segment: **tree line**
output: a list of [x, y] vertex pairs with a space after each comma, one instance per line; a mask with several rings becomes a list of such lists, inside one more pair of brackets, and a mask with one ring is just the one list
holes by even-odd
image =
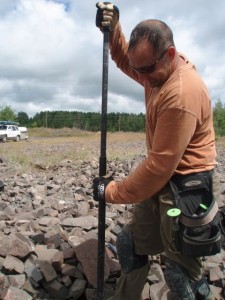
[[[43, 127], [50, 128], [61, 128], [65, 127], [70, 128], [75, 128], [88, 131], [101, 131], [101, 113], [91, 112], [69, 111], [42, 111], [36, 114], [31, 118], [29, 118], [26, 112], [20, 112], [17, 114], [15, 114], [12, 108], [7, 106], [0, 110], [0, 121], [4, 121], [9, 120], [18, 122], [21, 126], [25, 126], [29, 128]], [[130, 132], [143, 132], [145, 129], [145, 115], [142, 113], [138, 114], [118, 113], [109, 113], [107, 116], [107, 130], [113, 132], [119, 131]]]
[[[20, 112], [16, 114], [13, 109], [9, 105], [4, 107], [0, 108], [0, 121], [8, 120], [18, 122], [21, 126], [25, 126], [29, 128], [41, 127], [54, 128], [61, 128], [65, 127], [72, 128], [77, 128], [82, 130], [91, 131], [101, 131], [101, 113], [91, 112], [69, 111], [42, 111], [36, 114], [32, 117], [29, 117], [26, 112]], [[145, 132], [145, 114], [141, 113], [137, 114], [119, 113], [108, 113], [107, 118], [107, 130], [113, 132], [117, 131], [132, 132]], [[213, 108], [214, 128], [217, 136], [225, 136], [225, 104], [220, 101], [222, 100], [217, 100]]]
[[[101, 127], [101, 113], [90, 112], [68, 111], [46, 111], [36, 114], [33, 118], [33, 123], [37, 127], [61, 128], [65, 127], [70, 128], [77, 128], [82, 130], [91, 131], [100, 131]], [[139, 132], [144, 130], [145, 122], [145, 115], [141, 113], [139, 114], [115, 113], [109, 113], [107, 116], [107, 129], [112, 132], [117, 131], [130, 131]]]

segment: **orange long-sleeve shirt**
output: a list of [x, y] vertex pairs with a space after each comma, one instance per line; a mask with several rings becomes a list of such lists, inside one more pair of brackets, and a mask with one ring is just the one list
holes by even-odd
[[112, 203], [135, 203], [140, 202], [150, 197], [159, 191], [169, 180], [172, 175], [177, 174], [186, 174], [210, 170], [214, 168], [216, 161], [215, 139], [213, 125], [211, 105], [207, 89], [192, 63], [188, 62], [186, 58], [181, 55], [186, 62], [186, 64], [173, 72], [168, 80], [160, 88], [150, 88], [147, 80], [143, 81], [136, 72], [130, 68], [127, 53], [128, 46], [121, 30], [120, 23], [111, 34], [110, 39], [110, 49], [112, 58], [120, 69], [130, 77], [140, 83], [145, 88], [146, 120], [146, 140], [148, 152], [147, 158], [125, 179], [119, 182], [112, 181], [108, 185], [105, 193], [106, 201]]

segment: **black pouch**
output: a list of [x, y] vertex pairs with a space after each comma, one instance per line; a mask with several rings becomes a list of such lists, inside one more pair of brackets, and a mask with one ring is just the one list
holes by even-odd
[[222, 238], [225, 234], [225, 220], [224, 213], [218, 207], [213, 195], [212, 186], [212, 172], [203, 172], [201, 173], [186, 175], [176, 175], [171, 178], [170, 182], [170, 186], [174, 195], [177, 208], [179, 208], [181, 212], [178, 221], [179, 229], [175, 234], [175, 241], [177, 249], [187, 257], [197, 257], [214, 255], [220, 252], [221, 248]]

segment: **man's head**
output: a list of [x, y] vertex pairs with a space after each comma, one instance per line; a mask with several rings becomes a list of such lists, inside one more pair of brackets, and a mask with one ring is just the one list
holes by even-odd
[[164, 22], [157, 20], [147, 20], [138, 24], [133, 30], [131, 34], [128, 49], [128, 54], [131, 67], [141, 76], [146, 77], [149, 81], [152, 87], [160, 86], [166, 81], [172, 72], [173, 63], [176, 53], [176, 51], [173, 39], [173, 34], [171, 30]]

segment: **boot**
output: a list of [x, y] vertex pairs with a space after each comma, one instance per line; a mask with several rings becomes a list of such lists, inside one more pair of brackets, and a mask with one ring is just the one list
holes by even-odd
[[166, 259], [165, 263], [166, 267], [164, 275], [165, 279], [165, 280], [171, 292], [172, 299], [175, 300], [194, 300], [196, 299], [188, 278], [184, 273], [179, 265], [175, 262], [167, 258]]
[[202, 279], [197, 282], [191, 282], [190, 284], [194, 293], [196, 297], [196, 300], [205, 300], [210, 299], [210, 295], [211, 293], [209, 285], [205, 277], [202, 278]]

